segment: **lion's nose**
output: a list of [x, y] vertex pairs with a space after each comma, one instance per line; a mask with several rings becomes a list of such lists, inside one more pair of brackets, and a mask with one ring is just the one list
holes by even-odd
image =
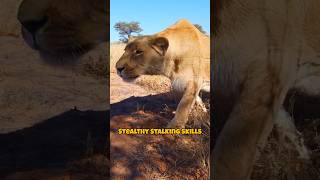
[[47, 21], [47, 18], [43, 18], [39, 20], [35, 20], [25, 21], [26, 22], [21, 21], [21, 23], [26, 30], [34, 36], [35, 36], [35, 35], [42, 27], [46, 25]]
[[117, 70], [118, 74], [122, 74], [120, 73], [126, 68], [122, 67], [117, 67]]

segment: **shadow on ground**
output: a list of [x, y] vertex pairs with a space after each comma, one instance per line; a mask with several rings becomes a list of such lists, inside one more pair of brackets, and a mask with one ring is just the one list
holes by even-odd
[[132, 96], [128, 98], [117, 103], [111, 104], [111, 108], [110, 117], [112, 118], [113, 116], [122, 115], [129, 115], [139, 110], [149, 111], [151, 112], [158, 113], [162, 111], [165, 107], [171, 108], [175, 108], [177, 106], [178, 102], [172, 98], [168, 98], [173, 95], [170, 93], [161, 93], [161, 94], [145, 96], [141, 97], [136, 97]]
[[290, 91], [284, 103], [285, 108], [294, 118], [296, 122], [296, 123], [300, 124], [302, 120], [309, 119], [319, 119], [320, 117], [320, 110], [319, 112], [320, 104], [320, 97], [309, 96], [309, 95], [293, 90], [291, 91]]
[[[36, 171], [40, 169], [63, 169], [67, 168], [68, 170], [81, 171], [81, 169], [76, 162], [80, 162], [84, 159], [100, 156], [103, 162], [107, 162], [107, 147], [109, 147], [109, 111], [81, 111], [73, 109], [46, 120], [29, 128], [22, 129], [8, 134], [0, 134], [0, 179], [18, 172]], [[97, 172], [107, 177], [108, 168], [105, 164], [103, 172]], [[90, 170], [86, 167], [87, 174], [90, 174]]]
[[[173, 98], [171, 93], [161, 93], [163, 94], [152, 95], [141, 97], [130, 97], [117, 103], [111, 104], [110, 135], [111, 140], [110, 145], [110, 172], [111, 178], [120, 179], [208, 179], [209, 135], [208, 129], [201, 135], [121, 135], [117, 133], [117, 128], [165, 128], [168, 123], [173, 117], [178, 101]], [[189, 120], [193, 121], [197, 120], [200, 116], [194, 117], [191, 115]], [[209, 119], [209, 112], [205, 118]], [[198, 128], [190, 125], [188, 127]]]

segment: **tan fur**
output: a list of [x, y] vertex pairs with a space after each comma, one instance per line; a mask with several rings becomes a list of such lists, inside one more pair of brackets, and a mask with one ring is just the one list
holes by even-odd
[[168, 127], [184, 127], [188, 120], [188, 116], [189, 112], [196, 100], [199, 92], [202, 88], [208, 90], [208, 84], [210, 76], [210, 53], [210, 43], [209, 38], [203, 34], [189, 22], [186, 20], [180, 20], [175, 24], [161, 32], [151, 36], [138, 37], [130, 42], [126, 47], [125, 52], [116, 65], [119, 75], [124, 79], [131, 79], [143, 74], [162, 74], [170, 78], [174, 89], [184, 94], [178, 106], [174, 119], [169, 123]]
[[[214, 47], [212, 68], [214, 73], [213, 80], [214, 125], [223, 127], [221, 132], [215, 131], [216, 141], [212, 157], [213, 167], [212, 175], [215, 180], [246, 180], [250, 178], [253, 166], [260, 149], [264, 147], [267, 138], [275, 123], [279, 126], [278, 131], [282, 132], [292, 140], [300, 153], [305, 153], [304, 145], [297, 138], [298, 134], [293, 124], [289, 123], [287, 115], [283, 114], [282, 105], [289, 89], [299, 88], [314, 94], [320, 94], [320, 61], [319, 57], [320, 49], [320, 38], [319, 34], [320, 26], [320, 18], [318, 14], [320, 10], [320, 3], [316, 0], [228, 0], [225, 5], [222, 1], [218, 0], [214, 20], [216, 25], [213, 40]], [[313, 83], [309, 82], [311, 78]]]
[[38, 50], [43, 55], [53, 57], [60, 60], [69, 56], [74, 57], [81, 55], [95, 45], [100, 42], [108, 40], [108, 18], [109, 4], [104, 0], [40, 0], [24, 0], [19, 7], [18, 18], [22, 25], [22, 33], [27, 43], [32, 47]]

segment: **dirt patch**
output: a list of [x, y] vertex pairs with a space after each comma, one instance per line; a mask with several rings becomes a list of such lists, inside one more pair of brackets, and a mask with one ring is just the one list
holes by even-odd
[[14, 179], [31, 179], [35, 176], [39, 179], [61, 179], [64, 175], [72, 177], [86, 177], [90, 179], [106, 179], [108, 175], [108, 148], [108, 113], [109, 105], [108, 101], [109, 81], [104, 75], [92, 74], [82, 66], [89, 62], [100, 62], [103, 58], [95, 58], [108, 56], [108, 54], [101, 54], [103, 45], [82, 57], [76, 65], [64, 66], [52, 66], [44, 63], [37, 53], [29, 48], [20, 37], [6, 36], [0, 36], [0, 106], [1, 110], [0, 117], [0, 179], [7, 177]]
[[[7, 37], [0, 37], [1, 44], [0, 47], [0, 106], [1, 110], [0, 117], [1, 122], [0, 133], [5, 133], [14, 131], [22, 128], [29, 127], [37, 123], [73, 108], [76, 107], [81, 110], [104, 110], [108, 109], [108, 86], [109, 80], [106, 78], [97, 78], [87, 75], [83, 75], [83, 69], [80, 62], [79, 67], [75, 66], [51, 66], [44, 63], [36, 52], [32, 50], [25, 44], [21, 38]], [[92, 56], [86, 55], [79, 61], [84, 62]]]
[[209, 168], [208, 162], [209, 154], [209, 134], [207, 129], [198, 124], [196, 127], [192, 122], [187, 126], [190, 128], [203, 128], [204, 131], [202, 135], [118, 135], [117, 128], [164, 128], [174, 115], [173, 112], [177, 105], [176, 101], [172, 101], [168, 100], [168, 94], [159, 94], [142, 97], [132, 97], [111, 105], [111, 120], [110, 125], [111, 129], [110, 136], [111, 142], [110, 146], [111, 164], [111, 178], [118, 179], [208, 179]]

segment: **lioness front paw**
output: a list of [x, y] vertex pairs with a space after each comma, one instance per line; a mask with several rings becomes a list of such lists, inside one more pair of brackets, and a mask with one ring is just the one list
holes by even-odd
[[180, 121], [177, 121], [174, 117], [169, 123], [166, 128], [185, 128], [185, 123], [184, 123]]

